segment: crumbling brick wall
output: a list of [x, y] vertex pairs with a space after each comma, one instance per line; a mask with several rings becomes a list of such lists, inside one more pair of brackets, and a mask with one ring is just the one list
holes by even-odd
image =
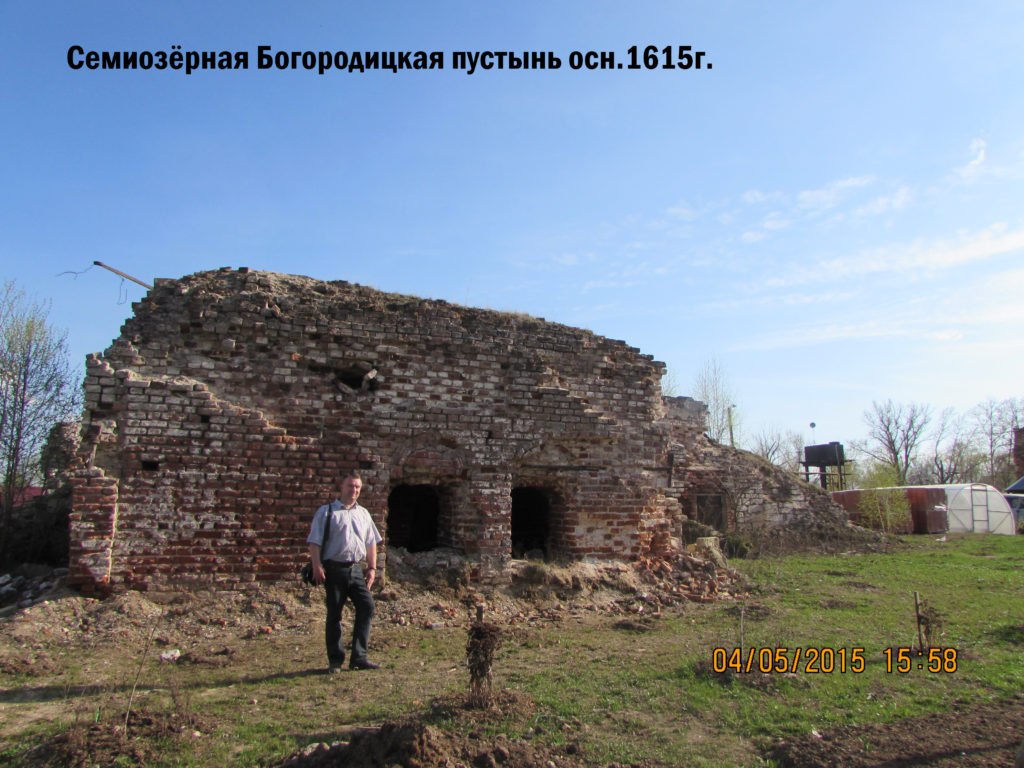
[[363, 286], [246, 270], [223, 269], [155, 283], [107, 352], [87, 358], [86, 411], [74, 483], [70, 581], [84, 589], [157, 588], [190, 582], [227, 587], [294, 576], [302, 560], [312, 510], [333, 497], [345, 472], [358, 468], [365, 479], [362, 499], [390, 544], [455, 547], [468, 555], [478, 577], [495, 573], [515, 553], [538, 547], [546, 557], [630, 559], [678, 547], [677, 532], [688, 475], [677, 468], [704, 427], [704, 411], [692, 400], [661, 397], [662, 364], [622, 342], [538, 319], [380, 292]]
[[723, 532], [736, 533], [751, 540], [786, 537], [786, 529], [805, 531], [809, 525], [833, 538], [839, 533], [845, 535], [847, 516], [826, 491], [746, 451], [717, 443], [703, 432], [705, 405], [689, 398], [665, 398], [670, 418], [666, 421], [670, 434], [669, 464], [672, 468], [667, 486], [663, 492], [668, 501], [675, 500], [678, 504], [678, 511], [665, 517], [672, 524], [671, 535], [683, 539], [683, 522], [690, 520]]
[[434, 488], [438, 501], [437, 544], [461, 548], [486, 571], [511, 557], [514, 522], [510, 499], [513, 488], [531, 487], [548, 500], [542, 545], [549, 556], [631, 558], [650, 549], [661, 526], [657, 467], [665, 463], [666, 443], [659, 429], [663, 365], [621, 342], [537, 319], [394, 295], [355, 285], [244, 270], [219, 270], [156, 283], [107, 352], [87, 359], [86, 414], [72, 521], [72, 581], [84, 586], [141, 588], [192, 579], [229, 585], [291, 576], [301, 559], [312, 510], [333, 496], [344, 471], [358, 468], [365, 478], [362, 500], [387, 536], [388, 495], [399, 485]]
[[1024, 476], [1024, 428], [1019, 428], [1014, 430], [1013, 459], [1017, 476]]

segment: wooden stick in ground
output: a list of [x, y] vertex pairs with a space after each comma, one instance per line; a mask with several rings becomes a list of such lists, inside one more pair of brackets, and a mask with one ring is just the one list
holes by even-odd
[[916, 590], [914, 594], [915, 604], [915, 611], [917, 626], [919, 641], [919, 650], [924, 651], [923, 637], [921, 627], [920, 601], [919, 594]]

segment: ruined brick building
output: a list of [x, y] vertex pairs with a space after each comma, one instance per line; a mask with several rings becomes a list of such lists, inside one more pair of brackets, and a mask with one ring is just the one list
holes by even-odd
[[665, 366], [620, 341], [534, 318], [397, 295], [343, 282], [227, 268], [172, 280], [157, 280], [106, 353], [87, 358], [86, 409], [73, 484], [70, 581], [84, 589], [150, 588], [190, 583], [232, 588], [256, 580], [292, 579], [302, 563], [312, 510], [333, 497], [342, 474], [355, 467], [365, 477], [361, 503], [371, 510], [389, 546], [421, 551], [446, 545], [464, 553], [475, 577], [489, 577], [528, 550], [558, 559], [629, 559], [679, 550], [682, 520], [693, 516], [724, 530], [746, 522], [773, 525], [793, 516], [834, 513], [826, 494], [742, 453], [712, 444], [703, 434], [706, 408], [689, 398], [664, 398], [659, 385]]
[[1013, 447], [1013, 462], [1018, 476], [1024, 476], [1024, 428], [1018, 428], [1014, 430]]

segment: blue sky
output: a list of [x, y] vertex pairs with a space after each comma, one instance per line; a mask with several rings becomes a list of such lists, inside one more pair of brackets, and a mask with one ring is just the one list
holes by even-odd
[[[5, 117], [0, 123], [0, 253], [4, 277], [52, 304], [51, 321], [67, 330], [74, 359], [107, 348], [144, 289], [90, 265], [96, 259], [147, 281], [225, 266], [240, 266], [357, 282], [386, 290], [530, 314], [622, 339], [668, 364], [680, 394], [687, 394], [697, 370], [714, 355], [728, 373], [747, 435], [770, 425], [823, 441], [862, 437], [864, 409], [885, 398], [965, 409], [987, 398], [1021, 396], [1024, 368], [1024, 9], [1020, 2], [518, 2], [238, 3], [3, 0], [0, 4], [0, 75]], [[444, 70], [357, 73], [257, 70], [259, 45], [296, 51], [444, 51]], [[98, 51], [247, 50], [247, 71], [72, 70], [66, 60], [70, 45]], [[689, 45], [705, 53], [711, 70], [571, 70], [571, 51], [611, 51], [623, 63], [631, 46]], [[564, 63], [558, 70], [456, 72], [453, 51], [553, 51]]]

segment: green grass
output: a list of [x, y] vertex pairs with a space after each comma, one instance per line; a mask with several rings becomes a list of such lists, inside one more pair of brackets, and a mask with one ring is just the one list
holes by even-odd
[[[909, 548], [895, 554], [801, 557], [733, 563], [751, 579], [752, 594], [738, 603], [703, 606], [663, 619], [655, 631], [627, 638], [620, 632], [596, 629], [562, 636], [562, 652], [534, 672], [510, 678], [557, 716], [577, 718], [602, 734], [593, 738], [603, 759], [621, 761], [645, 753], [670, 763], [685, 753], [690, 765], [735, 765], [735, 752], [723, 758], [716, 738], [696, 749], [671, 737], [676, 730], [709, 730], [727, 743], [738, 736], [755, 745], [773, 737], [800, 735], [834, 726], [887, 721], [924, 713], [949, 711], [951, 703], [1007, 698], [1024, 689], [1024, 666], [1018, 663], [1024, 639], [1024, 571], [1019, 566], [1024, 540], [991, 535], [938, 542], [931, 539], [908, 539]], [[725, 678], [709, 673], [714, 647], [736, 648], [740, 642], [742, 604], [744, 648], [767, 648], [798, 648], [863, 648], [864, 671], [826, 674], [738, 675]], [[950, 674], [915, 669], [905, 674], [886, 671], [884, 648], [918, 645], [914, 592], [938, 613], [941, 626], [933, 644], [957, 649], [957, 672]], [[636, 739], [639, 731], [659, 742], [652, 754], [648, 739]]]
[[[508, 629], [495, 661], [495, 686], [530, 704], [506, 716], [478, 717], [469, 725], [486, 736], [500, 734], [558, 745], [573, 742], [593, 765], [639, 762], [712, 767], [766, 765], [760, 756], [771, 740], [839, 726], [891, 721], [932, 712], [950, 712], [953, 705], [1009, 698], [1024, 689], [1024, 667], [1019, 661], [1024, 645], [1024, 537], [968, 536], [941, 543], [930, 537], [906, 539], [907, 546], [889, 554], [789, 558], [732, 562], [750, 581], [743, 599], [669, 609], [644, 629], [616, 627], [621, 617], [591, 614], [548, 625], [516, 625]], [[322, 665], [319, 631], [312, 628], [309, 637], [256, 639], [227, 666], [215, 669], [183, 665], [146, 665], [135, 708], [148, 711], [196, 711], [203, 738], [165, 738], [149, 766], [267, 766], [307, 743], [344, 739], [348, 728], [412, 716], [459, 733], [468, 728], [464, 711], [437, 709], [435, 702], [456, 699], [467, 691], [464, 630], [382, 626], [374, 631], [388, 668], [378, 673], [329, 676], [309, 673]], [[122, 714], [137, 663], [130, 657], [110, 670], [108, 687], [76, 688], [89, 679], [77, 657], [59, 680], [41, 680], [26, 676], [5, 680], [4, 690], [55, 691], [66, 685], [68, 706], [57, 719], [36, 722], [0, 746], [0, 766], [21, 765], [27, 747], [99, 712]], [[716, 675], [711, 668], [715, 647], [743, 648], [864, 648], [864, 672]], [[936, 644], [957, 649], [957, 672], [949, 674], [913, 669], [907, 674], [886, 671], [884, 648], [917, 645], [914, 592], [939, 615]]]

